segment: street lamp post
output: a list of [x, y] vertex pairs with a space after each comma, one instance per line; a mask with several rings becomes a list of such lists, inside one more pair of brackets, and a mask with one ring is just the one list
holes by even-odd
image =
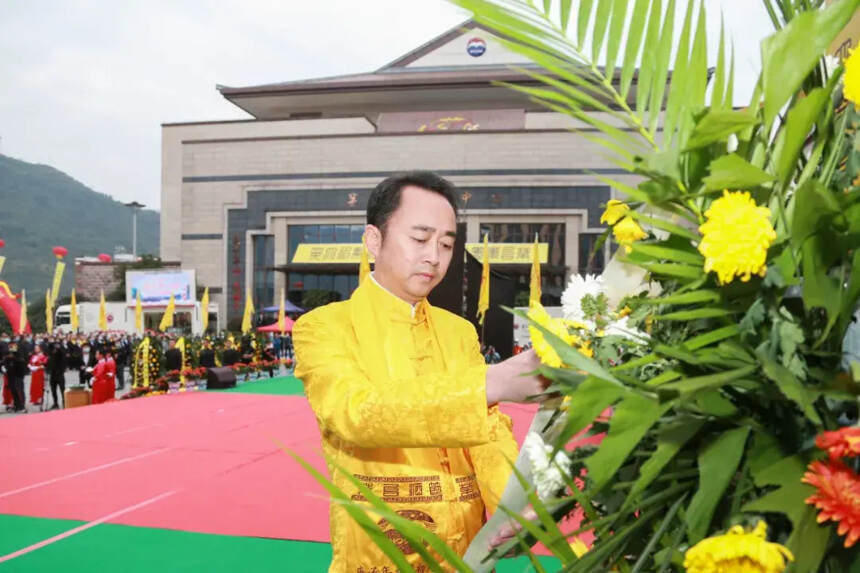
[[124, 204], [132, 209], [133, 226], [132, 233], [132, 248], [133, 256], [136, 261], [137, 255], [137, 214], [139, 210], [146, 206], [136, 201], [128, 202]]

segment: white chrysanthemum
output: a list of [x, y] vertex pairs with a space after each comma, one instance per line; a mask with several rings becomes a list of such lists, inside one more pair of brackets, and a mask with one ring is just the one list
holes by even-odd
[[576, 321], [584, 323], [593, 328], [593, 323], [586, 318], [582, 309], [582, 300], [587, 294], [596, 297], [603, 292], [603, 276], [587, 274], [583, 277], [575, 273], [571, 275], [569, 283], [562, 295], [561, 300], [564, 319]]
[[739, 143], [738, 137], [734, 134], [730, 134], [727, 141], [727, 152], [732, 153], [736, 151], [738, 147]]
[[550, 458], [554, 449], [552, 445], [547, 445], [538, 433], [529, 431], [523, 443], [522, 450], [531, 467], [531, 472], [537, 495], [543, 501], [555, 496], [566, 484], [565, 476], [569, 477], [571, 461], [563, 450], [556, 453], [554, 460]]
[[842, 64], [841, 59], [832, 55], [828, 54], [824, 56], [824, 64], [826, 72], [828, 77], [832, 76], [835, 71]]
[[608, 324], [604, 331], [605, 336], [616, 335], [635, 341], [641, 341], [649, 338], [648, 334], [636, 328], [629, 326], [627, 317], [623, 317]]

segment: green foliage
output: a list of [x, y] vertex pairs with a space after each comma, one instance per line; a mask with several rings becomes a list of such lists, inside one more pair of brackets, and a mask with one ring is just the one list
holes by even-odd
[[[130, 253], [132, 220], [129, 208], [107, 195], [94, 191], [60, 171], [46, 165], [28, 163], [0, 154], [0, 237], [7, 243], [0, 253], [7, 257], [0, 280], [7, 281], [15, 293], [25, 288], [32, 303], [51, 286], [55, 261], [51, 248], [60, 244], [69, 250], [61, 295], [68, 295], [74, 282], [74, 257], [93, 256], [103, 252], [112, 253], [118, 245]], [[141, 210], [138, 215], [138, 253], [159, 254], [159, 214], [151, 210]]]
[[[824, 9], [819, 1], [763, 0], [777, 31], [762, 43], [762, 74], [750, 102], [742, 111], [732, 108], [734, 53], [729, 56], [721, 30], [710, 105], [704, 100], [708, 81], [704, 6], [690, 1], [676, 31], [674, 0], [637, 0], [628, 19], [629, 1], [605, 0], [562, 1], [558, 12], [525, 0], [451, 0], [500, 35], [506, 46], [538, 63], [542, 71], [526, 70], [541, 86], [510, 85], [556, 112], [571, 116], [593, 129], [581, 135], [603, 146], [615, 163], [640, 178], [637, 185], [600, 178], [630, 199], [653, 209], [629, 212], [653, 237], [636, 243], [624, 260], [645, 270], [660, 296], [634, 292], [625, 301], [634, 308], [628, 323], [649, 333], [649, 339], [619, 345], [596, 343], [594, 358], [588, 358], [540, 325], [536, 325], [568, 369], [541, 369], [567, 398], [566, 419], [556, 447], [561, 450], [573, 436], [591, 426], [591, 432], [606, 432], [607, 424], [596, 417], [614, 405], [606, 436], [599, 447], [572, 452], [572, 476], [584, 476], [582, 488], [573, 485], [562, 500], [536, 500], [528, 483], [523, 484], [539, 518], [533, 522], [511, 515], [524, 529], [520, 539], [504, 547], [529, 553], [528, 544], [540, 539], [555, 550], [566, 571], [682, 571], [683, 553], [699, 540], [765, 518], [771, 540], [783, 544], [797, 556], [793, 571], [841, 571], [857, 557], [843, 550], [834, 527], [815, 524], [816, 511], [804, 503], [811, 489], [800, 481], [819, 431], [857, 423], [860, 367], [852, 374], [842, 372], [842, 342], [860, 296], [860, 154], [857, 110], [842, 102], [839, 70], [828, 78], [821, 60], [828, 45], [860, 5], [860, 0], [838, 0]], [[764, 275], [722, 284], [704, 269], [699, 228], [722, 189], [748, 191], [758, 206], [768, 207], [777, 238], [769, 248]], [[556, 525], [546, 521], [553, 507], [584, 509], [583, 531], [593, 531], [597, 542], [583, 558], [573, 559], [559, 546]], [[583, 309], [595, 316], [611, 313], [597, 296], [583, 302]], [[631, 88], [642, 39], [643, 50], [634, 93]], [[668, 97], [664, 97], [670, 65], [672, 73]], [[621, 53], [620, 40], [634, 39]]]

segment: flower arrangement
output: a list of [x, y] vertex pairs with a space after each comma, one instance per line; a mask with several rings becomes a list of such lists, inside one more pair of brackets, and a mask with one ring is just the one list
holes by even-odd
[[[637, 184], [601, 176], [620, 196], [607, 204], [602, 221], [620, 248], [613, 263], [641, 270], [622, 301], [611, 303], [587, 277], [565, 301], [565, 318], [554, 318], [537, 305], [529, 310], [534, 345], [554, 390], [565, 394], [564, 423], [554, 445], [559, 452], [580, 431], [607, 432], [601, 443], [570, 452], [570, 475], [584, 475], [581, 485], [568, 481], [557, 498], [541, 501], [534, 493], [538, 481], [524, 483], [533, 505], [559, 520], [577, 507], [585, 514], [577, 531], [563, 533], [550, 519], [530, 524], [525, 534], [492, 552], [496, 556], [521, 550], [537, 561], [527, 546], [537, 540], [553, 550], [564, 571], [785, 571], [848, 571], [860, 567], [854, 544], [860, 536], [858, 469], [858, 398], [860, 394], [860, 348], [850, 348], [860, 335], [852, 320], [860, 297], [860, 154], [856, 127], [860, 122], [860, 58], [856, 51], [837, 67], [823, 58], [828, 46], [860, 6], [860, 0], [837, 0], [829, 4], [763, 0], [776, 31], [762, 42], [762, 72], [750, 102], [738, 110], [733, 103], [733, 61], [721, 34], [712, 75], [707, 60], [704, 5], [690, 1], [679, 30], [659, 0], [628, 2], [600, 0], [560, 5], [513, 0], [452, 0], [500, 37], [505, 46], [541, 66], [527, 74], [543, 86], [511, 86], [550, 108], [589, 126], [588, 139], [605, 147], [616, 165], [638, 178]], [[562, 541], [587, 531], [596, 539], [588, 551], [577, 555]], [[487, 571], [481, 558], [462, 571]], [[400, 531], [414, 547], [426, 540]], [[630, 336], [610, 334], [616, 321]], [[596, 418], [608, 407], [612, 412], [607, 424]]]
[[253, 372], [257, 372], [256, 368], [251, 366], [251, 364], [241, 363], [243, 362], [237, 362], [230, 367], [236, 374], [238, 378], [238, 376], [247, 376]]
[[166, 372], [162, 378], [168, 382], [179, 382], [183, 374], [180, 370], [176, 369], [172, 370]]
[[158, 376], [161, 370], [162, 356], [161, 345], [155, 342], [154, 338], [147, 336], [135, 345], [133, 352], [133, 359], [131, 363], [133, 383], [133, 388], [141, 387], [145, 388], [149, 388]]
[[203, 367], [189, 367], [187, 368], [183, 368], [179, 374], [187, 379], [200, 379], [205, 378], [207, 372], [207, 368]]

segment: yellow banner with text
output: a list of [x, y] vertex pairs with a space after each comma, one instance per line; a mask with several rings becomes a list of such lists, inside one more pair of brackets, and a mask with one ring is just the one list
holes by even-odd
[[[319, 244], [301, 243], [297, 247], [292, 259], [291, 263], [316, 264], [329, 264], [334, 263], [359, 264], [361, 255], [362, 243], [323, 243]], [[489, 251], [490, 264], [532, 264], [532, 243], [490, 243], [488, 247]], [[480, 261], [483, 261], [483, 243], [467, 243], [465, 247], [467, 251]], [[541, 263], [546, 263], [548, 255], [548, 243], [538, 243], [538, 250]], [[369, 260], [373, 262], [373, 257], [369, 253]]]

